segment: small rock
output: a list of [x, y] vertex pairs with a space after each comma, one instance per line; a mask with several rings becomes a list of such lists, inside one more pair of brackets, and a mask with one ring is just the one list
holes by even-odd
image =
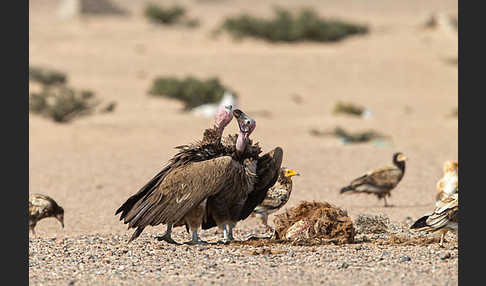
[[401, 256], [400, 262], [406, 262], [411, 261], [411, 258], [407, 256], [403, 256], [402, 258]]
[[342, 263], [342, 264], [337, 267], [340, 269], [345, 269], [349, 267], [349, 266], [350, 265], [345, 262]]
[[439, 258], [442, 260], [445, 260], [451, 258], [451, 255], [448, 251], [446, 254]]

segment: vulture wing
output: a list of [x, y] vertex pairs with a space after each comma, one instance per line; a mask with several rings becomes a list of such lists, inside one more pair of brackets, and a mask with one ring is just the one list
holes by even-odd
[[[249, 193], [248, 197], [239, 216], [239, 220], [243, 220], [247, 218], [260, 203], [265, 199], [268, 189], [274, 185], [278, 178], [283, 156], [283, 149], [277, 146], [275, 149], [258, 158], [257, 165], [257, 179], [253, 191]], [[217, 224], [212, 216], [208, 215], [202, 226], [203, 229], [208, 229], [216, 226]]]
[[283, 151], [281, 147], [276, 147], [276, 148], [264, 155], [258, 158], [257, 169], [257, 180], [254, 186], [253, 191], [249, 194], [244, 206], [240, 214], [239, 220], [245, 220], [253, 211], [257, 206], [263, 202], [267, 195], [268, 190], [275, 184], [279, 176], [279, 171], [281, 167], [283, 156]]
[[438, 229], [444, 226], [449, 222], [457, 222], [458, 208], [458, 195], [457, 193], [443, 200], [436, 208], [433, 213], [427, 218], [426, 222], [431, 228]]
[[160, 224], [175, 223], [182, 219], [186, 213], [194, 207], [200, 204], [206, 198], [219, 192], [231, 180], [232, 174], [239, 166], [239, 163], [235, 161], [229, 156], [223, 156], [217, 158], [185, 165], [175, 169], [168, 173], [160, 184], [154, 188], [155, 189], [137, 202], [126, 214], [124, 218], [124, 223], [128, 223], [130, 228], [137, 228], [130, 241], [138, 237], [145, 227], [149, 225], [154, 226]]
[[410, 228], [417, 231], [432, 231], [437, 230], [445, 226], [450, 222], [454, 223], [458, 223], [458, 194], [456, 193], [441, 201], [437, 205], [433, 212], [427, 214], [422, 217], [415, 222]]

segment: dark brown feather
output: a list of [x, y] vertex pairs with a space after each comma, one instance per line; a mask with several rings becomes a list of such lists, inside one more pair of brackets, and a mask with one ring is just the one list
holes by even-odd
[[[221, 217], [225, 215], [231, 217], [234, 222], [236, 222], [247, 218], [252, 213], [256, 206], [260, 204], [265, 199], [268, 189], [275, 183], [278, 178], [278, 173], [282, 162], [283, 152], [280, 147], [276, 147], [275, 149], [260, 157], [257, 157], [256, 174], [257, 176], [255, 184], [242, 205], [239, 200], [232, 210], [232, 214], [217, 214], [216, 216]], [[218, 206], [218, 203], [224, 203], [223, 198], [210, 198], [208, 201], [207, 215], [206, 219], [203, 223], [202, 228], [207, 229], [217, 226], [216, 218], [212, 215], [216, 212], [211, 210], [212, 205]], [[254, 157], [255, 154], [259, 153], [247, 147], [249, 151], [246, 156], [250, 156]], [[256, 148], [253, 144], [249, 146]]]

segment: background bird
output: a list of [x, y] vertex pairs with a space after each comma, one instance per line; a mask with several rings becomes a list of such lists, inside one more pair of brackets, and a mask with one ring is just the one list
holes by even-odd
[[411, 230], [416, 231], [436, 232], [440, 232], [441, 236], [439, 245], [442, 247], [443, 245], [444, 238], [447, 232], [450, 231], [456, 232], [458, 228], [458, 193], [455, 193], [437, 202], [435, 209], [431, 212], [418, 219], [410, 228]]
[[293, 183], [291, 178], [294, 176], [299, 176], [300, 174], [293, 170], [285, 167], [282, 167], [279, 172], [279, 177], [277, 181], [274, 186], [269, 189], [265, 198], [263, 202], [257, 206], [253, 212], [253, 215], [258, 215], [265, 226], [268, 226], [268, 218], [269, 214], [274, 213], [282, 207], [287, 203], [290, 197], [292, 190]]
[[350, 192], [357, 193], [375, 194], [379, 199], [384, 198], [385, 207], [391, 206], [387, 204], [386, 196], [391, 196], [391, 192], [403, 178], [405, 171], [405, 162], [408, 158], [400, 152], [393, 154], [393, 165], [370, 171], [363, 175], [355, 179], [347, 186], [341, 189], [340, 193]]
[[38, 194], [29, 194], [29, 229], [36, 237], [35, 228], [37, 222], [44, 218], [53, 217], [57, 219], [61, 224], [64, 229], [64, 209], [60, 206], [50, 197], [46, 195]]
[[443, 168], [443, 175], [441, 179], [437, 182], [436, 187], [436, 196], [435, 198], [437, 203], [443, 199], [453, 194], [458, 192], [458, 162], [456, 161], [449, 160], [444, 163]]

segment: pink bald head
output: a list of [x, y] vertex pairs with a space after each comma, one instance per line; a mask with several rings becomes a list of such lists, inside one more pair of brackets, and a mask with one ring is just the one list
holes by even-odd
[[233, 117], [232, 109], [232, 105], [228, 105], [221, 108], [220, 108], [215, 117], [215, 120], [214, 125], [222, 132], [226, 126], [230, 123]]

